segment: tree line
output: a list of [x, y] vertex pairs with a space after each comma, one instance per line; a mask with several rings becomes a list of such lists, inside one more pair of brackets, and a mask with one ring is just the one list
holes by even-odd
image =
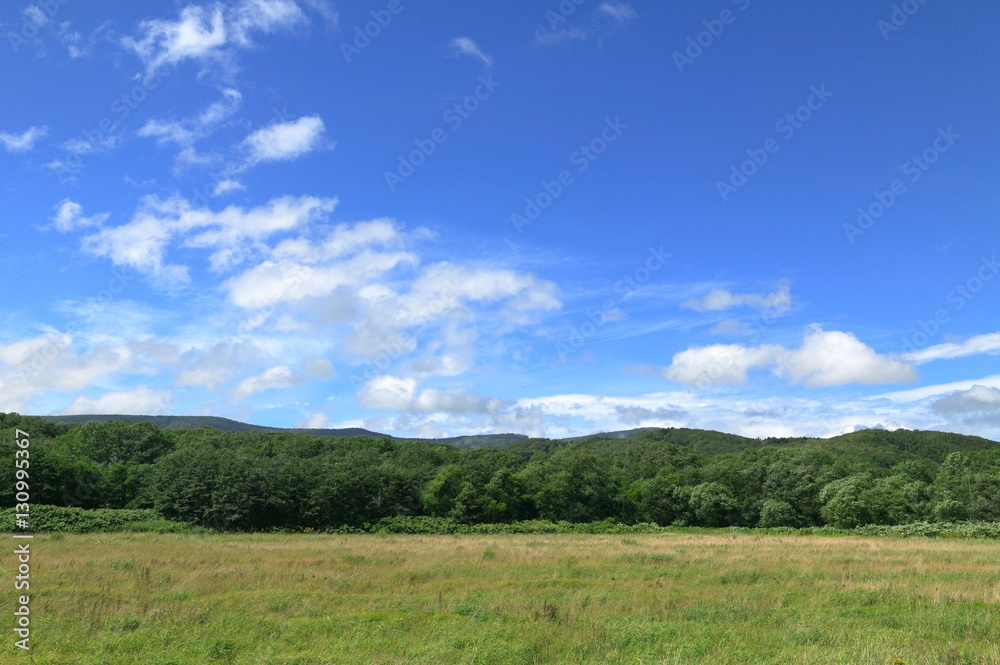
[[82, 424], [58, 424], [16, 414], [0, 414], [0, 498], [7, 507], [14, 504], [14, 427], [31, 432], [31, 491], [33, 503], [87, 508], [152, 509], [169, 519], [221, 530], [363, 526], [391, 516], [440, 516], [466, 524], [514, 522], [535, 519], [576, 522], [605, 520], [662, 525], [780, 527], [894, 525], [925, 521], [1000, 521], [1000, 443], [975, 437], [937, 432], [867, 430], [829, 439], [752, 439], [705, 430], [663, 429], [643, 431], [626, 438], [593, 437], [571, 441], [527, 439], [502, 448], [466, 448], [432, 442], [366, 437], [322, 437], [295, 433], [227, 432], [205, 427], [193, 430], [161, 430], [151, 423], [116, 421]]

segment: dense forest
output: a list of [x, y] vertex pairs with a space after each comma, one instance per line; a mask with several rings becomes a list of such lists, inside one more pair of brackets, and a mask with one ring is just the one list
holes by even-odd
[[442, 516], [466, 524], [501, 523], [535, 519], [576, 522], [606, 520], [664, 525], [780, 527], [887, 525], [926, 521], [1000, 521], [1000, 443], [981, 438], [940, 432], [864, 430], [828, 439], [754, 439], [704, 430], [662, 429], [639, 431], [628, 438], [592, 437], [572, 440], [524, 439], [499, 449], [459, 447], [441, 443], [360, 436], [352, 437], [214, 429], [166, 430], [148, 422], [56, 423], [16, 414], [0, 414], [0, 502], [14, 506], [15, 427], [30, 432], [31, 503], [88, 508], [152, 508], [165, 518], [220, 530], [256, 530], [361, 526], [392, 516]]

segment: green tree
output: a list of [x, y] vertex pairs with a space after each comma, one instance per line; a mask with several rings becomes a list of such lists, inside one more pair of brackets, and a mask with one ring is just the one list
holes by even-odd
[[689, 502], [697, 523], [704, 526], [717, 527], [736, 525], [739, 520], [739, 505], [728, 489], [720, 483], [714, 482], [707, 482], [698, 485], [692, 489]]
[[861, 495], [872, 486], [872, 479], [870, 473], [862, 473], [832, 481], [823, 487], [819, 497], [822, 504], [821, 515], [826, 523], [837, 528], [849, 528], [872, 523], [872, 517], [867, 502]]
[[800, 518], [799, 512], [790, 504], [785, 501], [773, 499], [767, 499], [761, 503], [760, 517], [758, 526], [763, 527], [776, 527], [799, 526]]
[[559, 449], [543, 462], [527, 466], [522, 475], [537, 509], [539, 516], [545, 519], [584, 522], [598, 520], [618, 515], [618, 489], [612, 466], [607, 459], [577, 446], [570, 445]]

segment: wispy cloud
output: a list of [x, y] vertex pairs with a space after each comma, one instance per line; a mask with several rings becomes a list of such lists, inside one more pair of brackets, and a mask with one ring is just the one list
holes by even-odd
[[48, 132], [48, 126], [32, 127], [19, 134], [13, 134], [0, 131], [0, 144], [9, 152], [26, 152], [32, 150], [38, 140], [45, 137]]
[[64, 233], [84, 228], [101, 226], [108, 217], [106, 213], [85, 218], [81, 205], [69, 199], [65, 199], [56, 206], [56, 212], [52, 219], [53, 225], [56, 230]]
[[682, 307], [692, 309], [699, 312], [721, 311], [734, 308], [745, 307], [761, 310], [771, 309], [780, 313], [788, 310], [792, 302], [790, 287], [787, 283], [782, 283], [774, 292], [762, 294], [754, 293], [735, 293], [725, 289], [715, 289], [701, 297], [690, 298], [681, 303]]
[[950, 359], [982, 354], [993, 355], [1000, 355], [1000, 332], [974, 336], [961, 343], [945, 343], [932, 346], [910, 353], [908, 357], [919, 364], [941, 359]]
[[193, 60], [204, 65], [214, 62], [229, 64], [236, 50], [253, 48], [253, 35], [286, 31], [309, 20], [301, 9], [293, 0], [243, 0], [234, 3], [222, 4], [217, 3], [209, 6], [189, 5], [183, 8], [177, 20], [157, 19], [144, 21], [139, 24], [139, 36], [123, 38], [122, 44], [126, 49], [136, 54], [143, 63], [147, 76], [151, 76], [163, 67]]
[[621, 23], [625, 23], [636, 17], [636, 12], [630, 5], [620, 2], [609, 1], [605, 2], [598, 6], [597, 12], [609, 17], [615, 21]]
[[478, 59], [488, 67], [493, 65], [493, 58], [482, 51], [475, 41], [467, 37], [456, 37], [449, 41], [449, 45], [454, 51], [456, 55], [466, 55]]
[[637, 15], [636, 11], [625, 2], [609, 1], [602, 3], [590, 13], [590, 21], [570, 22], [571, 15], [566, 15], [556, 12], [549, 12], [549, 28], [536, 30], [535, 43], [542, 45], [555, 45], [566, 42], [585, 41], [594, 38], [599, 40], [631, 22]]

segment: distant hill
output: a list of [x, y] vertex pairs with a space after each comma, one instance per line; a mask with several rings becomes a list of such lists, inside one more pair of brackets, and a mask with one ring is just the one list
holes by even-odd
[[332, 428], [328, 429], [304, 428], [279, 428], [254, 425], [220, 417], [210, 416], [162, 416], [95, 414], [51, 416], [38, 416], [47, 421], [62, 424], [84, 424], [92, 422], [122, 421], [135, 422], [151, 422], [161, 429], [196, 429], [200, 427], [209, 427], [224, 431], [244, 432], [253, 431], [306, 434], [315, 436], [348, 437], [362, 436], [414, 441], [430, 441], [458, 446], [499, 448], [529, 438], [522, 434], [492, 434], [451, 437], [436, 439], [404, 438], [376, 432], [361, 428]]
[[684, 428], [637, 428], [562, 439], [534, 439], [522, 434], [511, 433], [470, 435], [435, 439], [399, 437], [359, 428], [306, 429], [259, 426], [214, 416], [159, 416], [86, 414], [67, 416], [39, 416], [43, 420], [63, 424], [115, 421], [150, 422], [162, 429], [193, 429], [207, 427], [236, 432], [254, 431], [303, 434], [332, 437], [352, 437], [361, 436], [409, 441], [422, 441], [474, 448], [509, 448], [512, 452], [549, 451], [570, 443], [602, 448], [602, 442], [627, 441], [640, 446], [646, 443], [669, 443], [685, 447], [698, 454], [710, 457], [772, 446], [809, 449], [815, 447], [816, 452], [835, 453], [840, 459], [873, 462], [888, 466], [902, 459], [927, 459], [940, 463], [951, 451], [972, 452], [1000, 447], [1000, 443], [980, 437], [936, 431], [867, 429], [825, 439], [805, 437], [756, 439], [716, 431]]

